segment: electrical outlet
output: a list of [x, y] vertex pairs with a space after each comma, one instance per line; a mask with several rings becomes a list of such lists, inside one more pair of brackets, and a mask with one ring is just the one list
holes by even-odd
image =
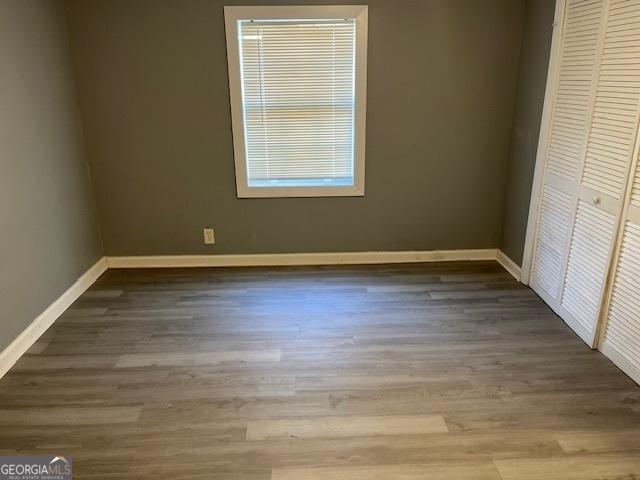
[[215, 240], [214, 229], [212, 228], [204, 228], [204, 243], [207, 244], [215, 244]]

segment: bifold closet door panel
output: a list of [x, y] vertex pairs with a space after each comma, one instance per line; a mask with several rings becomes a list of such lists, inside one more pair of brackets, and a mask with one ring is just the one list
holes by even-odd
[[558, 28], [562, 28], [558, 59], [557, 78], [554, 79], [553, 99], [547, 144], [545, 148], [543, 184], [539, 200], [538, 221], [532, 260], [530, 286], [556, 310], [559, 306], [570, 236], [575, 212], [575, 201], [586, 148], [597, 75], [596, 68], [599, 48], [601, 41], [603, 16], [605, 2], [601, 0], [566, 0], [563, 23]]
[[639, 87], [640, 83], [640, 0], [609, 0], [590, 128], [581, 179], [561, 302], [560, 313], [588, 344], [594, 345], [602, 305], [603, 291], [612, 260], [614, 239], [619, 227], [623, 201], [633, 156], [640, 109]]
[[560, 314], [588, 345], [593, 346], [601, 304], [602, 293], [605, 277], [609, 269], [610, 253], [616, 221], [615, 216], [579, 198], [577, 206], [562, 294]]
[[[640, 152], [640, 127], [639, 125], [636, 140], [636, 160], [629, 180], [630, 188], [624, 213], [624, 225], [619, 239], [620, 246], [618, 251], [609, 291], [604, 326], [599, 348], [606, 355], [633, 379], [640, 384]], [[640, 83], [635, 93], [640, 97]]]
[[625, 226], [611, 290], [605, 326], [600, 346], [600, 350], [637, 382], [640, 383], [640, 217], [634, 222], [628, 221]]

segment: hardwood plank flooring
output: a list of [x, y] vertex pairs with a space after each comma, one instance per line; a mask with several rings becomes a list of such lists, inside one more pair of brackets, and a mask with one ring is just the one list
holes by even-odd
[[86, 292], [0, 381], [0, 454], [52, 454], [73, 456], [75, 479], [357, 480], [362, 479], [587, 480], [640, 479], [640, 388], [598, 352], [592, 351], [529, 289], [517, 283], [495, 262], [367, 266], [212, 269], [109, 270]]
[[116, 363], [115, 368], [141, 367], [154, 366], [179, 366], [202, 365], [210, 365], [218, 363], [239, 362], [280, 362], [281, 352], [279, 349], [266, 350], [246, 350], [232, 350], [214, 351], [178, 353], [173, 352], [169, 353], [164, 352], [131, 354], [122, 355]]
[[615, 432], [577, 432], [573, 433], [569, 432], [558, 435], [558, 442], [566, 453], [592, 452], [614, 452], [630, 450], [636, 450], [640, 451], [640, 436], [637, 430], [620, 430]]
[[436, 415], [399, 415], [357, 416], [316, 417], [309, 419], [286, 419], [252, 420], [248, 422], [246, 440], [264, 440], [280, 438], [316, 438], [359, 437], [381, 435], [411, 435], [448, 432], [444, 417]]
[[410, 465], [367, 467], [320, 468], [310, 469], [301, 468], [297, 469], [275, 469], [272, 474], [272, 480], [385, 480], [393, 479], [408, 480], [422, 480], [426, 479], [433, 480], [502, 480], [494, 466], [490, 463], [478, 463], [474, 464], [451, 466], [453, 465]]
[[540, 479], [553, 480], [598, 480], [607, 479], [616, 480], [635, 479], [639, 478], [638, 469], [640, 462], [640, 453], [623, 455], [605, 455], [591, 456], [587, 455], [561, 458], [539, 459], [516, 459], [495, 461], [503, 480], [536, 480]]

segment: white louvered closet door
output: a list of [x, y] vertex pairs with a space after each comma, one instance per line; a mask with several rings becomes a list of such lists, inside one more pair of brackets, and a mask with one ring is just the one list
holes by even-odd
[[[629, 179], [629, 186], [619, 241], [619, 246], [615, 260], [615, 265], [607, 294], [608, 301], [602, 335], [599, 346], [600, 350], [637, 382], [640, 383], [640, 157], [640, 131], [636, 130], [636, 140], [635, 163]], [[639, 26], [634, 34], [636, 43], [633, 49], [637, 60], [634, 78], [630, 83], [630, 93], [640, 98], [640, 11], [636, 18]]]
[[[539, 224], [533, 263], [531, 284], [588, 345], [595, 346], [604, 288], [609, 271], [634, 149], [640, 106], [637, 89], [639, 77], [638, 37], [640, 22], [640, 2], [635, 0], [568, 0], [566, 9], [558, 87], [550, 134], [549, 151], [540, 206]], [[555, 257], [550, 256], [544, 239], [550, 235], [544, 229], [550, 230], [554, 236]], [[553, 269], [542, 269], [549, 258], [553, 258]], [[556, 197], [551, 207], [546, 207], [547, 197], [551, 198], [550, 192]], [[553, 224], [545, 226], [545, 216], [555, 220]], [[558, 129], [556, 117], [562, 120], [562, 129]], [[554, 291], [543, 290], [546, 284]]]
[[569, 250], [560, 307], [560, 313], [574, 329], [589, 345], [594, 346], [602, 304], [603, 291], [611, 263], [614, 240], [617, 233], [633, 155], [640, 110], [640, 99], [638, 94], [640, 85], [640, 3], [636, 0], [609, 0], [599, 58], [598, 75], [593, 103], [592, 117], [578, 195], [576, 213]]
[[552, 108], [544, 157], [544, 172], [538, 210], [538, 218], [531, 270], [530, 285], [555, 311], [560, 311], [569, 246], [576, 212], [576, 204], [587, 145], [596, 87], [598, 59], [601, 48], [603, 24], [605, 20], [606, 0], [567, 0], [565, 5], [556, 78], [549, 80], [554, 82]]

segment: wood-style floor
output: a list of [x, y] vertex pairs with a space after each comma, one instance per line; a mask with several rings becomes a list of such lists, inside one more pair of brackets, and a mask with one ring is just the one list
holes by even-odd
[[0, 454], [22, 453], [72, 455], [75, 478], [281, 480], [603, 480], [640, 479], [640, 388], [598, 352], [589, 350], [531, 290], [517, 283], [494, 262], [387, 266], [237, 269], [110, 270], [74, 304], [0, 382]]

